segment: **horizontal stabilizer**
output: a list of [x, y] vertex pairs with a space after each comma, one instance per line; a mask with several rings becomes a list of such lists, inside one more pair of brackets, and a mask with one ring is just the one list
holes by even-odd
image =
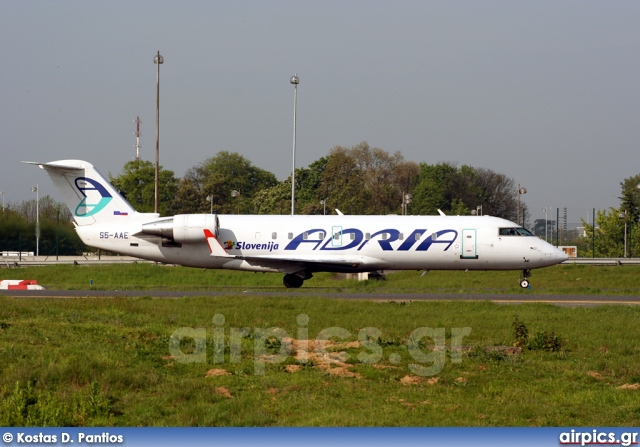
[[84, 166], [77, 164], [73, 165], [71, 164], [65, 165], [60, 162], [56, 162], [44, 163], [36, 162], [22, 161], [22, 163], [34, 165], [41, 167], [42, 169], [56, 171], [60, 172], [65, 171], [84, 171]]

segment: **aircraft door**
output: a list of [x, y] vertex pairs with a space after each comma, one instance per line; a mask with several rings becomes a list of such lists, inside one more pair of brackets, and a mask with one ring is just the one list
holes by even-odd
[[476, 238], [476, 229], [462, 229], [462, 250], [461, 259], [478, 259], [477, 251]]
[[342, 245], [342, 226], [333, 226], [332, 229], [332, 247], [341, 247]]

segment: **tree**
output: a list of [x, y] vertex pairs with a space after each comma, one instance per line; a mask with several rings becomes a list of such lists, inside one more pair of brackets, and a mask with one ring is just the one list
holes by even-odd
[[[323, 180], [323, 174], [326, 168], [327, 162], [327, 157], [323, 157], [310, 164], [308, 168], [298, 168], [295, 175], [296, 183], [296, 202], [295, 206], [296, 214], [322, 214], [323, 208], [319, 201], [324, 199], [321, 196], [321, 188]], [[291, 175], [287, 179], [270, 188], [264, 189], [255, 194], [253, 198], [253, 205], [254, 209], [257, 214], [289, 214], [291, 210]]]
[[[514, 181], [503, 174], [497, 173], [489, 169], [475, 168], [465, 165], [459, 168], [454, 163], [439, 163], [435, 165], [421, 163], [414, 190], [414, 200], [413, 207], [414, 211], [420, 214], [436, 214], [438, 209], [448, 214], [467, 214], [481, 205], [483, 214], [495, 216], [515, 221], [517, 217], [517, 192]], [[525, 203], [521, 203], [521, 211], [526, 217], [527, 211]]]
[[58, 213], [60, 213], [60, 220], [69, 221], [72, 216], [66, 206], [57, 202], [51, 197], [47, 195], [39, 198], [39, 204], [36, 204], [36, 199], [34, 199], [12, 204], [8, 207], [27, 221], [36, 221], [37, 213], [40, 220], [56, 220], [58, 217]]
[[452, 192], [450, 186], [452, 179], [457, 173], [457, 168], [454, 164], [448, 163], [439, 163], [435, 165], [430, 165], [426, 163], [420, 163], [419, 167], [419, 171], [414, 189], [412, 209], [415, 213], [423, 215], [429, 215], [436, 214], [439, 209], [446, 213], [451, 211], [452, 207], [452, 203], [455, 193]]
[[585, 237], [588, 241], [595, 240], [595, 257], [622, 257], [624, 253], [624, 220], [620, 218], [620, 209], [610, 208], [609, 212], [597, 210], [595, 236], [594, 234], [594, 226], [589, 224], [583, 219], [582, 222], [585, 228]]
[[[256, 214], [274, 214], [279, 215], [286, 214], [290, 214], [291, 206], [291, 176], [288, 179], [272, 187], [260, 190], [254, 195], [252, 204]], [[298, 177], [298, 172], [296, 172], [296, 180]]]
[[[114, 187], [131, 205], [137, 212], [153, 212], [155, 205], [155, 166], [151, 161], [139, 160], [128, 161], [124, 166], [122, 174], [115, 177], [109, 175], [111, 183]], [[162, 215], [168, 215], [178, 188], [178, 183], [172, 171], [159, 167], [158, 212]]]
[[[298, 189], [296, 193], [296, 208], [300, 214], [323, 214], [323, 206], [320, 202], [327, 198], [322, 195], [323, 185], [325, 180], [324, 175], [328, 162], [328, 157], [323, 157], [311, 163], [308, 168], [303, 168], [296, 171], [296, 182]], [[288, 181], [289, 189], [291, 185], [289, 177]]]
[[402, 201], [402, 189], [398, 187], [398, 180], [396, 176], [396, 167], [404, 161], [402, 156], [399, 151], [391, 155], [387, 152], [378, 148], [371, 148], [365, 141], [350, 149], [351, 155], [355, 160], [360, 171], [364, 176], [364, 186], [368, 193], [368, 213], [375, 214], [385, 214], [397, 212]]
[[627, 256], [637, 256], [640, 252], [640, 174], [625, 179], [621, 184], [620, 208], [611, 208], [607, 211], [597, 211], [595, 227], [582, 219], [582, 223], [585, 229], [584, 243], [589, 247], [589, 251], [597, 257], [622, 257], [625, 253], [625, 227], [627, 231], [626, 239], [627, 243]]
[[[45, 256], [56, 255], [78, 255], [86, 251], [86, 247], [79, 238], [71, 221], [71, 216], [66, 206], [46, 196], [40, 199], [40, 231], [39, 248], [40, 254]], [[35, 199], [27, 201], [15, 204], [8, 204], [5, 210], [0, 212], [0, 251], [7, 251], [36, 252], [36, 214]]]
[[347, 149], [343, 147], [338, 146], [331, 149], [322, 179], [320, 194], [331, 204], [331, 208], [339, 208], [343, 213], [352, 214], [365, 214], [367, 209], [368, 193], [365, 188], [364, 176], [357, 162]]
[[321, 175], [321, 181], [317, 183], [319, 194], [315, 198], [314, 208], [318, 213], [322, 208], [320, 200], [326, 199], [331, 209], [337, 208], [346, 213], [353, 214], [381, 214], [397, 213], [401, 210], [402, 194], [410, 192], [412, 183], [418, 172], [418, 164], [405, 161], [400, 152], [391, 154], [379, 148], [371, 148], [365, 141], [351, 148], [336, 146], [331, 150]]
[[533, 234], [542, 238], [546, 238], [547, 241], [551, 241], [555, 240], [554, 238], [555, 224], [555, 220], [545, 219], [536, 219], [533, 226], [532, 231]]
[[[483, 213], [513, 221], [517, 221], [517, 187], [515, 181], [503, 174], [484, 168], [476, 169], [478, 185], [481, 191], [480, 197], [483, 208]], [[521, 211], [528, 211], [525, 203], [521, 202]]]
[[621, 210], [627, 212], [628, 217], [631, 222], [640, 222], [640, 174], [637, 175], [626, 179], [621, 184], [622, 194], [619, 198], [621, 201]]
[[186, 176], [179, 180], [176, 195], [171, 204], [171, 215], [184, 214], [188, 214], [207, 213], [211, 211], [211, 204], [207, 199], [203, 200], [202, 194], [193, 178]]
[[[189, 169], [180, 183], [179, 193], [176, 197], [172, 209], [186, 210], [191, 209], [193, 213], [202, 212], [209, 212], [212, 206], [214, 213], [253, 213], [253, 196], [261, 190], [275, 186], [278, 182], [275, 176], [271, 173], [255, 166], [248, 160], [237, 153], [230, 153], [226, 151], [221, 151], [216, 155]], [[237, 191], [237, 195], [232, 195], [232, 191]]]

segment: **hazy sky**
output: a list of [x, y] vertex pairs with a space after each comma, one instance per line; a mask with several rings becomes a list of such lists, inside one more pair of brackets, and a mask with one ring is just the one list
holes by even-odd
[[432, 164], [445, 161], [492, 169], [520, 182], [529, 191], [523, 198], [536, 218], [544, 218], [543, 207], [568, 207], [569, 223], [589, 215], [588, 208], [619, 207], [620, 181], [640, 173], [640, 1], [355, 1], [4, 1], [0, 2], [0, 146], [0, 187], [7, 202], [35, 198], [30, 186], [39, 182], [41, 194], [60, 199], [44, 171], [18, 162], [24, 160], [43, 162], [71, 158], [90, 160], [104, 175], [120, 173], [124, 164], [135, 156], [134, 118], [142, 118], [142, 158], [155, 161], [156, 51], [166, 58], [160, 73], [160, 163], [178, 175], [222, 150], [240, 154], [284, 180], [291, 172], [294, 91], [289, 79], [296, 71], [301, 80], [298, 88], [297, 167], [307, 166], [338, 145], [350, 147], [363, 141], [392, 153], [399, 150], [407, 160]]

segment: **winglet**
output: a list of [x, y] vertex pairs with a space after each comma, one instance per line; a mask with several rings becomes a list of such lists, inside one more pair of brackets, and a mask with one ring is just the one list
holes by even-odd
[[228, 257], [229, 255], [219, 242], [212, 232], [208, 229], [204, 229], [204, 234], [210, 249], [211, 256], [217, 256]]

